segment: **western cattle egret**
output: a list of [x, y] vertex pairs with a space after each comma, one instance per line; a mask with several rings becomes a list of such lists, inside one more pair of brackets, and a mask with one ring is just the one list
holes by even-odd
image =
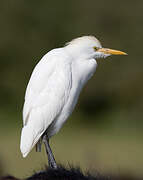
[[75, 39], [65, 45], [64, 47], [55, 49], [52, 50], [45, 55], [36, 66], [32, 74], [26, 90], [24, 107], [23, 110], [23, 126], [21, 134], [21, 140], [20, 147], [23, 157], [26, 157], [27, 155], [36, 144], [37, 146], [37, 150], [40, 151], [42, 141], [44, 142], [46, 150], [48, 157], [49, 166], [56, 169], [57, 165], [49, 145], [49, 139], [60, 130], [60, 129], [72, 112], [77, 102], [80, 93], [82, 89], [85, 84], [92, 76], [96, 70], [97, 64], [96, 59], [101, 58], [105, 58], [111, 55], [126, 55], [126, 53], [119, 51], [106, 48], [102, 48], [101, 44], [95, 37], [91, 36], [84, 36]]

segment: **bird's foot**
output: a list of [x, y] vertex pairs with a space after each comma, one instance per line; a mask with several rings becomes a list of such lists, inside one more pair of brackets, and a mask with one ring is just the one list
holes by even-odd
[[54, 161], [52, 160], [53, 161], [49, 160], [49, 156], [48, 158], [48, 162], [50, 167], [54, 169], [57, 169], [57, 165], [55, 159]]

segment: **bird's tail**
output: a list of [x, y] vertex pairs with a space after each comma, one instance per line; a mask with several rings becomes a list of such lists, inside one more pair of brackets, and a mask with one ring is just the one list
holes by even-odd
[[30, 151], [31, 151], [34, 146], [38, 141], [42, 134], [43, 133], [35, 133], [35, 130], [33, 126], [29, 124], [25, 125], [22, 129], [21, 136], [20, 149], [23, 156], [24, 157], [26, 157]]
[[22, 129], [21, 136], [20, 149], [23, 156], [24, 157], [28, 156], [27, 155], [31, 150], [33, 146], [32, 147], [33, 141], [33, 135], [32, 131], [34, 131], [30, 128], [29, 127], [28, 125], [24, 126]]

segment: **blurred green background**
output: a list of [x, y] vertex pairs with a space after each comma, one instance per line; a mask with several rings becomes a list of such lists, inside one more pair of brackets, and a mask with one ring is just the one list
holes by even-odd
[[38, 154], [33, 150], [26, 159], [22, 158], [19, 148], [20, 137], [20, 133], [22, 126], [22, 110], [25, 90], [32, 71], [34, 67], [44, 54], [53, 48], [63, 46], [65, 42], [69, 41], [74, 38], [84, 35], [95, 35], [101, 42], [103, 46], [116, 49], [122, 50], [128, 53], [128, 56], [110, 57], [105, 60], [98, 60], [98, 67], [96, 73], [83, 90], [75, 110], [70, 118], [59, 133], [52, 138], [51, 144], [56, 158], [58, 162], [66, 165], [70, 163], [76, 166], [80, 166], [84, 169], [95, 169], [101, 172], [124, 173], [143, 175], [143, 124], [142, 120], [143, 114], [143, 60], [142, 56], [143, 28], [143, 1], [134, 1], [128, 0], [124, 1], [104, 0], [97, 1], [93, 0], [85, 1], [81, 0], [73, 1], [62, 0], [58, 1], [42, 0], [44, 1], [32, 0], [15, 0], [13, 1], [5, 0], [0, 2], [0, 123], [0, 175], [11, 174], [20, 177], [24, 177], [29, 175], [35, 171], [41, 169], [47, 162], [47, 158], [44, 150]]

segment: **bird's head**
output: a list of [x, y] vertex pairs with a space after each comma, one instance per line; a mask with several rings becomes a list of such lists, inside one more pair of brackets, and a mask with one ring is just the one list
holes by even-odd
[[93, 59], [105, 58], [112, 55], [127, 55], [126, 53], [118, 50], [115, 50], [107, 48], [103, 48], [101, 44], [98, 39], [93, 36], [85, 36], [81, 37], [74, 39], [70, 42], [66, 44], [67, 49], [74, 55], [77, 57], [84, 58], [95, 58]]

